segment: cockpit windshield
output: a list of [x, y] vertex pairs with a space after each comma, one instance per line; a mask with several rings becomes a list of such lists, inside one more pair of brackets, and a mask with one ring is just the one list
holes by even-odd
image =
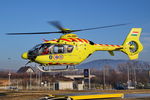
[[34, 52], [34, 54], [39, 55], [54, 54], [67, 53], [71, 53], [73, 50], [73, 46], [72, 45], [62, 44], [56, 44], [46, 43], [42, 43], [44, 44], [39, 44], [34, 47], [30, 50], [28, 51], [30, 52]]

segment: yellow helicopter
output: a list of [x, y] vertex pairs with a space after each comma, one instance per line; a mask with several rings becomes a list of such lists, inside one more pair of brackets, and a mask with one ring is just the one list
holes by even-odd
[[[112, 51], [120, 51], [126, 54], [132, 60], [137, 59], [139, 54], [143, 49], [143, 47], [139, 40], [139, 38], [141, 34], [142, 28], [132, 28], [122, 45], [115, 45], [101, 44], [97, 44], [93, 42], [86, 39], [82, 39], [77, 36], [76, 34], [71, 34], [74, 32], [90, 30], [104, 28], [114, 27], [118, 26], [127, 25], [125, 24], [119, 24], [107, 26], [98, 27], [94, 28], [81, 29], [77, 30], [72, 30], [64, 28], [62, 26], [59, 22], [55, 21], [49, 23], [51, 24], [60, 30], [61, 31], [51, 32], [47, 32], [27, 33], [6, 33], [9, 35], [20, 35], [39, 34], [47, 34], [56, 33], [60, 33], [64, 34], [58, 39], [50, 40], [44, 40], [44, 43], [40, 44], [37, 45], [27, 52], [23, 53], [22, 56], [23, 59], [28, 59], [30, 63], [31, 62], [34, 62], [39, 64], [45, 67], [47, 66], [54, 65], [63, 65], [67, 66], [64, 70], [66, 70], [70, 68], [68, 66], [74, 66], [79, 64], [89, 57], [92, 54], [96, 51], [107, 51], [111, 54], [110, 55], [114, 56], [114, 52]], [[40, 68], [41, 71], [47, 71], [42, 69], [44, 68]]]

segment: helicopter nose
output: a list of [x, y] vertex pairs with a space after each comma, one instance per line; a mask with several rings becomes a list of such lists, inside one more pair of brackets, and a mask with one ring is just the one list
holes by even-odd
[[24, 59], [28, 59], [28, 52], [24, 52], [26, 53], [23, 53], [21, 57]]

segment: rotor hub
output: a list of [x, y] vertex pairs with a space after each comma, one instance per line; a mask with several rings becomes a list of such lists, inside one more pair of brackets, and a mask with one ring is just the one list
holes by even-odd
[[75, 34], [73, 34], [69, 33], [71, 34], [66, 34], [61, 36], [60, 39], [64, 39], [65, 37], [65, 39], [72, 38], [77, 38], [79, 37]]

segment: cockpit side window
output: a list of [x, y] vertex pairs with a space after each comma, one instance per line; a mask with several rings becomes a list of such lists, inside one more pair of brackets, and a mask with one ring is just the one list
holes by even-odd
[[41, 51], [42, 56], [43, 55], [49, 54], [50, 50], [49, 49], [51, 45], [50, 43], [46, 43], [48, 44], [43, 44], [39, 50], [39, 54]]

